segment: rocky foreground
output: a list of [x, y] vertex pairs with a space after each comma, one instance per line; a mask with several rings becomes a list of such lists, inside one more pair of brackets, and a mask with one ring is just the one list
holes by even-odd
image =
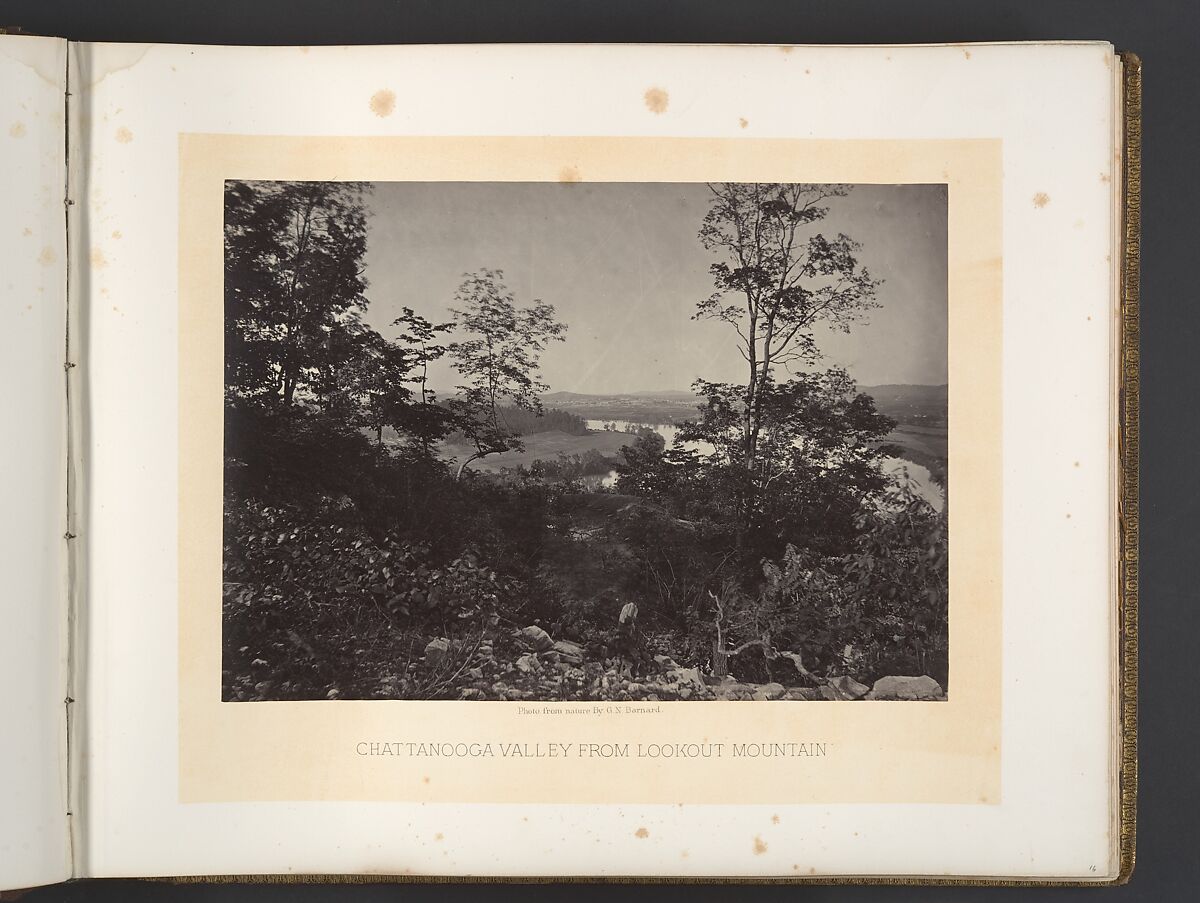
[[[470, 651], [445, 638], [435, 638], [426, 645], [423, 666], [445, 674], [429, 693], [430, 698], [472, 700], [565, 700], [666, 701], [675, 700], [834, 701], [877, 700], [945, 701], [944, 689], [929, 676], [890, 676], [881, 678], [869, 687], [848, 676], [816, 677], [805, 671], [795, 686], [776, 682], [757, 684], [725, 676], [718, 679], [701, 673], [699, 668], [682, 666], [666, 655], [657, 655], [635, 675], [622, 674], [619, 660], [612, 658], [590, 659], [583, 645], [567, 640], [554, 640], [544, 629], [531, 625], [513, 635], [517, 643], [504, 654], [498, 653], [493, 640], [483, 639]], [[396, 696], [407, 696], [402, 687], [396, 687]]]

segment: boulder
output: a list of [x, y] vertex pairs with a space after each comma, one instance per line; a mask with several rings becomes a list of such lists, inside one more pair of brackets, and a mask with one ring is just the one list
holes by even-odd
[[776, 700], [781, 699], [786, 694], [786, 690], [781, 684], [772, 682], [760, 686], [753, 692], [752, 699], [757, 701]]
[[666, 677], [669, 683], [676, 683], [683, 687], [689, 687], [696, 690], [703, 689], [706, 685], [701, 676], [698, 668], [681, 668], [677, 667], [669, 671]]
[[466, 673], [467, 677], [473, 680], [481, 680], [485, 677], [481, 668], [476, 667], [474, 668], [470, 668]]
[[725, 701], [732, 700], [748, 700], [752, 698], [752, 691], [749, 687], [734, 680], [735, 681], [724, 681], [712, 687], [711, 689], [716, 699]]
[[855, 700], [860, 699], [867, 695], [871, 689], [847, 676], [839, 676], [829, 679], [828, 684], [837, 694], [838, 700]]
[[577, 665], [582, 664], [584, 657], [583, 647], [576, 643], [565, 640], [560, 640], [553, 643], [552, 649], [558, 656], [560, 660], [572, 665]]
[[537, 652], [550, 650], [555, 645], [554, 641], [544, 629], [535, 625], [530, 625], [520, 631], [520, 636], [525, 644]]
[[444, 638], [436, 638], [427, 644], [424, 651], [425, 661], [430, 665], [435, 666], [441, 663], [450, 650], [450, 643], [448, 639]]
[[866, 698], [876, 700], [894, 700], [921, 701], [944, 700], [945, 695], [940, 685], [929, 676], [887, 676], [876, 681]]
[[788, 689], [785, 696], [786, 699], [796, 701], [812, 701], [822, 699], [820, 692], [817, 688], [809, 687], [794, 687]]
[[518, 658], [515, 663], [516, 668], [524, 673], [536, 673], [542, 670], [542, 666], [536, 653], [526, 653]]
[[653, 657], [654, 660], [659, 667], [668, 670], [677, 669], [680, 667], [670, 656], [660, 654]]

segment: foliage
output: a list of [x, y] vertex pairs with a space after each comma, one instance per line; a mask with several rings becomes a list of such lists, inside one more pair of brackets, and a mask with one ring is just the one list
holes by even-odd
[[886, 491], [883, 504], [859, 515], [857, 546], [846, 567], [851, 599], [860, 608], [866, 631], [859, 637], [864, 646], [860, 667], [877, 674], [928, 674], [946, 688], [948, 679], [948, 543], [945, 513], [940, 514], [902, 482]]
[[459, 415], [462, 430], [476, 446], [476, 453], [464, 460], [458, 473], [473, 459], [522, 447], [517, 434], [501, 419], [504, 402], [537, 414], [543, 410], [539, 396], [549, 389], [538, 374], [540, 356], [551, 341], [564, 341], [566, 326], [556, 320], [553, 306], [537, 300], [530, 307], [520, 308], [504, 284], [502, 271], [486, 269], [467, 275], [455, 295], [455, 326], [465, 337], [449, 345], [449, 351], [464, 382], [450, 405]]
[[581, 454], [560, 454], [556, 459], [548, 461], [540, 460], [533, 462], [529, 469], [529, 473], [533, 478], [556, 480], [576, 481], [586, 476], [607, 475], [614, 467], [615, 462], [596, 449], [587, 449]]
[[[574, 413], [553, 408], [544, 408], [539, 411], [534, 411], [512, 405], [499, 405], [497, 409], [499, 422], [509, 431], [518, 436], [526, 436], [553, 431], [563, 432], [568, 435], [582, 436], [587, 434], [588, 430], [585, 419]], [[458, 444], [470, 443], [471, 439], [464, 431], [458, 431], [446, 437], [447, 442]]]
[[856, 261], [857, 243], [843, 233], [832, 239], [806, 229], [827, 216], [825, 201], [848, 194], [849, 186], [763, 183], [723, 183], [709, 186], [713, 198], [698, 235], [704, 247], [718, 258], [710, 267], [716, 291], [697, 304], [695, 318], [719, 320], [732, 326], [738, 337], [737, 348], [747, 364], [747, 382], [743, 387], [740, 413], [741, 447], [737, 459], [754, 468], [765, 405], [770, 396], [777, 368], [813, 364], [820, 357], [813, 332], [818, 323], [845, 332], [873, 306], [878, 282]]
[[240, 398], [277, 398], [290, 405], [299, 390], [311, 387], [330, 367], [337, 367], [361, 325], [354, 311], [367, 307], [361, 261], [366, 245], [365, 184], [349, 182], [229, 182], [225, 190], [225, 350], [227, 391]]

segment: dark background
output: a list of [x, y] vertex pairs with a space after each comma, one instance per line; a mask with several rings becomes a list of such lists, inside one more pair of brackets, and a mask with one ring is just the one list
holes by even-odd
[[[737, 899], [978, 901], [999, 899], [1186, 900], [1200, 897], [1200, 822], [1197, 646], [1200, 573], [1195, 524], [1198, 516], [1196, 358], [1197, 174], [1200, 5], [1191, 0], [997, 0], [986, 2], [955, 1], [824, 0], [820, 2], [608, 0], [390, 0], [201, 2], [0, 0], [0, 23], [77, 40], [239, 44], [602, 42], [894, 43], [1068, 39], [1103, 39], [1140, 54], [1144, 63], [1141, 658], [1140, 792], [1136, 873], [1130, 885], [1113, 889], [1034, 889], [811, 886], [772, 887], [431, 885], [190, 885], [91, 881], [37, 890], [23, 898], [31, 903], [98, 900], [310, 901], [570, 898], [576, 901], [642, 899], [691, 901]], [[1069, 701], [1071, 686], [1045, 687]]]

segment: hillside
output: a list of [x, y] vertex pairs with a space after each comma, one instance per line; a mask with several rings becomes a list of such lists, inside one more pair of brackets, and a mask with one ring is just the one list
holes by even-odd
[[[656, 390], [614, 394], [587, 394], [563, 391], [548, 393], [541, 397], [545, 405], [579, 415], [588, 419], [612, 419], [648, 423], [673, 423], [694, 417], [699, 400], [689, 390]], [[878, 411], [898, 420], [901, 424], [944, 428], [946, 424], [947, 385], [885, 384], [873, 386], [859, 386], [860, 391], [873, 396]]]
[[948, 397], [948, 385], [910, 385], [888, 384], [875, 386], [860, 386], [858, 390], [874, 398], [877, 410], [904, 424], [944, 428], [946, 424]]

